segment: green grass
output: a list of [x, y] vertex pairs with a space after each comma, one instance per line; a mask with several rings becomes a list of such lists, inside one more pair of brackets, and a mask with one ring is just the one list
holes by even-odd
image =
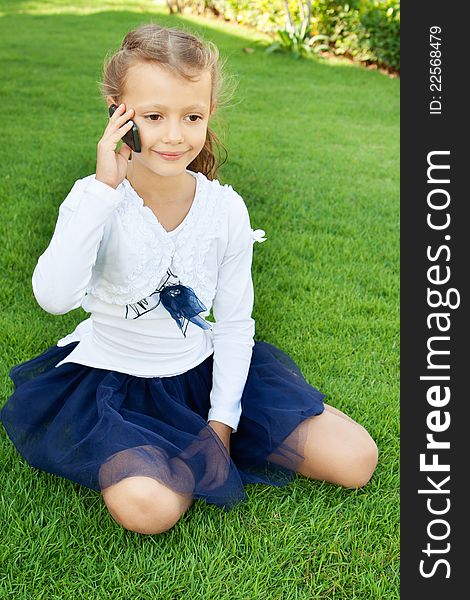
[[[228, 513], [198, 501], [172, 530], [159, 536], [143, 536], [124, 530], [112, 521], [98, 493], [30, 467], [19, 455], [1, 427], [0, 455], [4, 473], [0, 493], [0, 598], [19, 600], [67, 600], [208, 599], [212, 600], [297, 599], [398, 599], [399, 541], [399, 211], [398, 206], [399, 80], [355, 66], [318, 60], [292, 61], [288, 56], [264, 54], [268, 42], [261, 35], [220, 22], [168, 16], [151, 2], [3, 2], [0, 10], [1, 109], [3, 114], [0, 243], [2, 345], [0, 349], [2, 405], [13, 391], [8, 368], [46, 350], [88, 315], [81, 308], [61, 317], [47, 314], [34, 302], [30, 277], [53, 232], [58, 207], [76, 179], [95, 172], [96, 144], [107, 122], [107, 112], [96, 87], [105, 53], [117, 47], [126, 30], [149, 20], [188, 27], [217, 43], [239, 81], [236, 99], [217, 119], [217, 128], [230, 152], [219, 179], [229, 183], [246, 199], [253, 227], [266, 229], [267, 242], [255, 245], [254, 265], [256, 338], [273, 343], [293, 356], [309, 381], [327, 394], [327, 402], [346, 412], [369, 430], [380, 449], [379, 465], [369, 485], [356, 492], [299, 477], [285, 488], [249, 485], [249, 500]], [[247, 44], [256, 49], [251, 55], [241, 51]]]

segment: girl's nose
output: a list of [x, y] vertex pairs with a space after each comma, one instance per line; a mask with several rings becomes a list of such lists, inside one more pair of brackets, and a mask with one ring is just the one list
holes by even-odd
[[168, 124], [163, 137], [162, 141], [166, 143], [180, 143], [184, 141], [184, 140], [180, 123], [177, 121], [168, 120]]

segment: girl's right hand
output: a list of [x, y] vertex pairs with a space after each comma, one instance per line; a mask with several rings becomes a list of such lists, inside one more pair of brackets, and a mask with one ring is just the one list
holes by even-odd
[[123, 142], [118, 153], [115, 152], [116, 147], [121, 138], [133, 127], [133, 121], [128, 121], [133, 115], [134, 111], [132, 108], [125, 112], [125, 105], [121, 104], [110, 118], [107, 126], [102, 137], [97, 144], [97, 154], [96, 179], [116, 189], [119, 184], [123, 181], [127, 174], [128, 160], [132, 150], [128, 145]]

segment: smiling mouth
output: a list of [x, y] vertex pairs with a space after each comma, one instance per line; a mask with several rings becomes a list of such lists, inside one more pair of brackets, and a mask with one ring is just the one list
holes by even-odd
[[186, 152], [176, 153], [164, 153], [156, 151], [154, 151], [163, 161], [170, 162], [177, 162], [178, 160], [186, 155]]
[[161, 155], [174, 157], [183, 155], [186, 152], [169, 152], [157, 151], [153, 151]]

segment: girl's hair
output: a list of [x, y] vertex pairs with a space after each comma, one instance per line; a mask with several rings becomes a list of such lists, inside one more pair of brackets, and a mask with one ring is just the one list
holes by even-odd
[[[144, 24], [126, 34], [118, 50], [104, 59], [103, 77], [100, 83], [102, 97], [112, 96], [119, 105], [124, 94], [128, 70], [140, 62], [155, 63], [190, 81], [198, 77], [201, 71], [209, 70], [211, 75], [211, 104], [215, 106], [222, 104], [222, 96], [225, 79], [222, 63], [217, 46], [209, 41], [204, 41], [195, 35], [180, 29], [163, 27], [156, 24]], [[215, 132], [208, 126], [206, 139], [203, 149], [187, 168], [193, 171], [203, 172], [210, 180], [216, 178], [218, 169], [227, 159], [227, 151]], [[225, 155], [224, 159], [220, 160], [221, 149]]]

